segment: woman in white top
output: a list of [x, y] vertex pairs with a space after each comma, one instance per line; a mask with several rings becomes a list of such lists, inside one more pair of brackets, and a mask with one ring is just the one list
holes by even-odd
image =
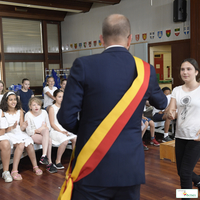
[[58, 88], [54, 86], [55, 82], [53, 77], [48, 77], [47, 80], [47, 87], [46, 85], [43, 89], [44, 98], [44, 102], [43, 109], [44, 107], [47, 111], [48, 113], [49, 107], [54, 103], [52, 102], [56, 99], [53, 97], [53, 92]]
[[180, 73], [181, 77], [185, 84], [174, 88], [172, 92], [168, 115], [169, 119], [174, 119], [176, 114], [176, 108], [177, 110], [177, 116], [175, 140], [176, 163], [177, 165], [178, 175], [180, 176], [181, 184], [181, 189], [192, 189], [192, 182], [193, 180], [196, 186], [200, 186], [200, 176], [196, 175], [193, 171], [196, 164], [200, 157], [200, 122], [199, 124], [200, 116], [200, 83], [197, 82], [196, 77], [198, 75], [199, 71], [198, 63], [193, 58], [188, 58], [183, 61], [181, 65]]
[[56, 161], [55, 164], [56, 168], [59, 169], [63, 169], [64, 167], [61, 163], [61, 158], [64, 152], [69, 141], [69, 139], [72, 143], [72, 149], [74, 149], [76, 141], [76, 137], [78, 137], [72, 133], [69, 132], [62, 127], [59, 123], [57, 119], [57, 115], [58, 111], [60, 108], [63, 97], [63, 91], [58, 89], [53, 94], [55, 99], [54, 104], [50, 107], [49, 112], [49, 118], [52, 129], [51, 128], [50, 136], [52, 139], [52, 143], [56, 145], [60, 145], [58, 148]]
[[9, 171], [9, 164], [10, 160], [11, 148], [9, 140], [9, 138], [5, 133], [5, 129], [8, 128], [8, 124], [6, 118], [5, 119], [4, 114], [0, 108], [0, 147], [1, 157], [3, 168], [2, 178], [6, 181], [4, 182], [12, 182], [13, 179], [12, 178]]

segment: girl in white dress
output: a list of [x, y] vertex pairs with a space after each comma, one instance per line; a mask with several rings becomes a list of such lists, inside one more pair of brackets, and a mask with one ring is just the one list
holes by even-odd
[[0, 108], [0, 147], [1, 157], [3, 168], [2, 178], [6, 181], [4, 182], [12, 182], [13, 179], [12, 178], [9, 171], [9, 165], [11, 150], [10, 141], [9, 143], [9, 138], [5, 133], [5, 129], [8, 128], [8, 124], [6, 118], [5, 120], [4, 114]]
[[47, 112], [45, 110], [41, 109], [42, 103], [40, 99], [36, 97], [32, 97], [29, 101], [29, 112], [27, 112], [25, 116], [25, 120], [28, 122], [28, 126], [26, 127], [26, 131], [29, 136], [33, 139], [34, 143], [38, 144], [42, 144], [43, 150], [43, 155], [41, 156], [40, 163], [43, 164], [47, 165], [47, 169], [50, 173], [54, 173], [58, 171], [57, 170], [53, 164], [51, 159], [52, 141], [49, 135], [49, 133], [50, 129], [51, 129]]
[[58, 111], [60, 108], [63, 97], [63, 91], [58, 89], [53, 94], [55, 99], [54, 104], [50, 107], [49, 112], [49, 118], [52, 129], [51, 128], [50, 136], [52, 139], [52, 143], [56, 145], [60, 145], [58, 148], [56, 161], [55, 164], [56, 168], [59, 169], [63, 169], [64, 167], [61, 163], [61, 158], [64, 152], [69, 141], [69, 139], [72, 143], [72, 149], [74, 149], [76, 141], [76, 137], [78, 137], [72, 133], [69, 132], [62, 127], [59, 123], [56, 116], [57, 116]]
[[1, 108], [3, 111], [8, 123], [8, 127], [6, 130], [7, 136], [8, 136], [11, 143], [15, 148], [14, 155], [13, 164], [13, 168], [11, 174], [13, 179], [16, 180], [22, 180], [22, 176], [18, 173], [18, 165], [22, 154], [25, 147], [33, 166], [33, 170], [36, 175], [40, 175], [44, 172], [38, 168], [36, 159], [35, 152], [33, 145], [33, 141], [31, 137], [29, 136], [24, 132], [27, 126], [27, 122], [24, 122], [24, 116], [23, 112], [21, 108], [21, 105], [15, 93], [13, 92], [8, 92], [4, 94], [4, 95], [1, 102]]

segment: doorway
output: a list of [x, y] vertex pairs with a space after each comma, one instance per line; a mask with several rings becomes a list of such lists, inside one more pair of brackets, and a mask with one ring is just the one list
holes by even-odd
[[153, 46], [149, 48], [150, 57], [150, 63], [155, 67], [157, 78], [160, 88], [166, 87], [170, 87], [168, 88], [172, 89], [172, 60], [171, 49], [171, 45], [162, 45], [160, 46]]

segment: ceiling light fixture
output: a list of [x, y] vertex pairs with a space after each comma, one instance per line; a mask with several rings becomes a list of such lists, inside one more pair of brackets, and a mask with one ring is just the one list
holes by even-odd
[[0, 4], [4, 5], [8, 5], [17, 6], [24, 7], [35, 8], [39, 9], [54, 10], [59, 11], [72, 12], [79, 13], [83, 11], [81, 10], [69, 9], [61, 8], [57, 8], [45, 6], [32, 5], [28, 4], [18, 3], [8, 2], [0, 1]]

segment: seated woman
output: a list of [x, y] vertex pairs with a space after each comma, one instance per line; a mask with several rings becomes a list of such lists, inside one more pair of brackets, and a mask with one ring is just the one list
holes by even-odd
[[9, 168], [10, 156], [11, 152], [11, 148], [9, 140], [9, 138], [5, 133], [5, 129], [8, 128], [8, 124], [6, 118], [5, 120], [4, 114], [0, 108], [0, 147], [1, 157], [3, 168], [2, 178], [6, 181], [4, 182], [12, 182], [13, 180], [11, 174], [10, 176]]

